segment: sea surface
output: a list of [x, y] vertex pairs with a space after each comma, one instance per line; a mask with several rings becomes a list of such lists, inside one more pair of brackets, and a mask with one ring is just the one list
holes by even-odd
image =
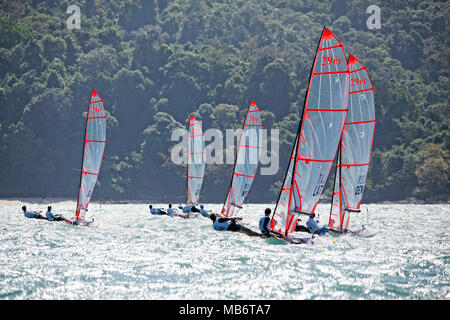
[[[94, 227], [75, 227], [58, 222], [24, 218], [20, 208], [23, 202], [1, 200], [0, 205], [0, 299], [246, 299], [450, 299], [450, 236], [450, 205], [420, 205], [390, 204], [362, 205], [362, 212], [351, 218], [350, 228], [358, 229], [363, 225], [377, 234], [371, 238], [361, 238], [349, 236], [325, 235], [312, 244], [295, 245], [289, 244], [274, 244], [266, 240], [238, 233], [214, 231], [210, 220], [202, 217], [186, 219], [149, 215], [148, 204], [105, 204], [91, 203], [88, 217], [95, 217]], [[258, 221], [266, 207], [274, 208], [272, 204], [248, 204], [240, 213], [247, 227], [257, 230]], [[75, 205], [72, 201], [51, 203], [54, 212], [72, 218]], [[328, 217], [329, 204], [318, 204], [320, 225], [326, 225]], [[29, 209], [45, 211], [49, 201], [38, 205], [39, 200], [24, 203]], [[222, 208], [220, 204], [206, 204], [205, 208], [217, 212]], [[166, 207], [166, 203], [154, 206]]]

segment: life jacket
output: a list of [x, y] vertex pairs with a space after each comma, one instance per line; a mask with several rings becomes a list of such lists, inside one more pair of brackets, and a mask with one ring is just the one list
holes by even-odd
[[160, 214], [160, 209], [152, 208], [151, 210], [150, 208], [150, 213], [154, 215], [156, 215]]
[[24, 214], [25, 217], [30, 218], [34, 218], [36, 217], [36, 213], [34, 212], [25, 211]]
[[219, 218], [218, 218], [214, 221], [213, 225], [213, 229], [220, 231], [226, 231], [228, 229], [229, 223], [228, 221], [225, 221], [221, 223], [219, 222]]
[[314, 221], [311, 217], [307, 222], [306, 224], [308, 228], [309, 228], [312, 233], [314, 233], [320, 229], [316, 221]]
[[194, 205], [190, 205], [183, 207], [182, 210], [183, 213], [187, 213], [191, 212], [192, 206]]
[[259, 221], [259, 229], [262, 231], [267, 231], [267, 228], [266, 230], [269, 221], [268, 220], [266, 224], [266, 219], [269, 220], [270, 218], [266, 216], [262, 217]]
[[46, 215], [47, 219], [50, 221], [54, 221], [55, 219], [55, 218], [52, 212], [48, 211], [47, 210]]

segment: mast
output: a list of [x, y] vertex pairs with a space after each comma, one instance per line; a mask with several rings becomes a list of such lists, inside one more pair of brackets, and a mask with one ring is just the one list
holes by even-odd
[[205, 167], [205, 152], [204, 137], [200, 122], [196, 120], [194, 116], [191, 113], [189, 124], [188, 142], [187, 171], [187, 195], [186, 204], [189, 205], [198, 203], [201, 189], [203, 183]]
[[82, 208], [86, 211], [88, 207], [100, 170], [106, 143], [106, 114], [103, 106], [103, 102], [94, 89], [92, 92], [87, 118], [82, 159], [80, 181], [77, 204], [76, 217], [78, 219]]
[[322, 37], [326, 28], [324, 25], [316, 50], [316, 56], [311, 68], [310, 74], [308, 82], [309, 87], [305, 94], [304, 104], [302, 112], [302, 116], [300, 120], [298, 132], [297, 134], [299, 138], [296, 149], [294, 159], [294, 164], [291, 183], [288, 208], [288, 217], [286, 229], [285, 234], [287, 235], [290, 228], [292, 222], [293, 222], [289, 212], [290, 207], [290, 203], [292, 199], [292, 194], [294, 186], [295, 177], [298, 157], [298, 151], [301, 144], [300, 136], [303, 128], [303, 124], [306, 107], [309, 93], [309, 88], [310, 90], [312, 76], [317, 59], [316, 59], [321, 42]]
[[[253, 99], [245, 116], [245, 120], [242, 129], [241, 135], [238, 142], [238, 146], [234, 163], [233, 174], [224, 204], [221, 213], [222, 215], [227, 216], [234, 214], [234, 207], [241, 208], [249, 191], [256, 173], [260, 155], [261, 143], [260, 129], [256, 128], [262, 128], [262, 121], [260, 111]], [[252, 145], [252, 138], [256, 138], [256, 145]], [[250, 160], [250, 156], [257, 162], [253, 163]], [[243, 137], [248, 138], [242, 145]], [[249, 127], [256, 127], [255, 130], [247, 128]], [[243, 160], [243, 164], [238, 160]], [[254, 149], [257, 150], [255, 155]], [[243, 154], [244, 159], [241, 158]], [[254, 133], [257, 135], [252, 135]]]
[[[232, 186], [235, 174], [235, 170], [238, 156], [239, 151], [239, 147], [242, 137], [242, 133], [243, 135], [246, 120], [248, 115], [248, 111], [249, 111], [251, 106], [254, 104], [254, 100], [253, 99], [247, 111], [246, 117], [243, 124], [240, 138], [237, 147], [233, 169], [232, 177], [230, 183], [228, 190], [221, 213], [226, 216], [229, 213], [224, 213], [225, 207], [225, 205], [229, 196], [230, 191]], [[234, 143], [234, 138], [233, 140], [233, 145]]]
[[327, 179], [338, 148], [340, 138], [348, 109], [347, 96], [348, 68], [342, 45], [328, 29], [324, 26], [316, 52], [310, 75], [305, 100], [294, 149], [285, 178], [272, 219], [270, 229], [287, 234], [294, 231], [299, 214], [313, 215]]
[[79, 204], [81, 188], [82, 178], [83, 172], [84, 158], [86, 143], [86, 137], [87, 129], [89, 118], [89, 114], [92, 101], [92, 96], [95, 91], [96, 90], [92, 89], [91, 96], [89, 100], [88, 113], [87, 111], [85, 130], [83, 142], [83, 148], [81, 161], [80, 174], [77, 203], [75, 216], [78, 219], [81, 209], [79, 208]]
[[189, 205], [190, 196], [189, 183], [189, 164], [191, 156], [190, 153], [190, 146], [191, 142], [190, 137], [191, 133], [191, 129], [192, 113], [190, 116], [188, 127], [189, 125], [188, 130], [187, 155], [187, 171], [186, 184], [187, 196], [186, 201], [186, 205]]

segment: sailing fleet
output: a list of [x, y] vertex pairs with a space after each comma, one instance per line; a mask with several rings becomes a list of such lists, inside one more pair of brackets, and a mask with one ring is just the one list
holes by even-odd
[[[314, 217], [320, 197], [334, 164], [334, 183], [328, 227], [335, 233], [340, 234], [350, 232], [358, 235], [362, 230], [348, 230], [351, 213], [359, 213], [371, 155], [375, 126], [374, 90], [366, 69], [363, 64], [352, 55], [346, 58], [343, 46], [328, 28], [324, 27], [316, 50], [297, 134], [293, 144], [289, 162], [274, 210], [270, 218], [269, 229], [273, 237], [295, 243], [306, 243], [308, 238], [295, 238], [293, 235], [302, 216]], [[261, 131], [263, 127], [261, 113], [253, 99], [246, 114], [238, 146], [232, 177], [220, 215], [226, 218], [232, 218], [243, 207], [257, 171], [262, 145]], [[100, 170], [106, 142], [106, 114], [100, 96], [93, 89], [87, 115], [76, 210], [73, 224], [89, 225], [94, 221], [86, 221], [85, 216]], [[187, 183], [186, 206], [196, 206], [199, 202], [205, 172], [206, 160], [205, 143], [201, 122], [191, 115], [189, 121], [187, 156]]]

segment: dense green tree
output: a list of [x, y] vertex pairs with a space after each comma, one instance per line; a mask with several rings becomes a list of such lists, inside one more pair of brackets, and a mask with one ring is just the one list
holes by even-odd
[[[185, 200], [186, 167], [171, 162], [171, 149], [177, 142], [169, 140], [175, 128], [186, 128], [190, 113], [202, 121], [204, 131], [210, 128], [227, 129], [241, 128], [250, 101], [254, 99], [262, 111], [263, 127], [278, 129], [280, 134], [279, 171], [273, 176], [257, 176], [248, 200], [271, 202], [277, 197], [289, 159], [302, 112], [311, 67], [321, 30], [326, 24], [343, 44], [346, 54], [352, 53], [365, 65], [375, 89], [376, 127], [373, 153], [363, 201], [399, 200], [414, 197], [426, 201], [449, 200], [450, 135], [449, 54], [447, 23], [450, 4], [444, 1], [374, 1], [381, 9], [381, 30], [367, 29], [367, 2], [360, 0], [344, 1], [282, 0], [278, 1], [148, 0], [80, 0], [81, 28], [69, 30], [66, 25], [68, 5], [75, 4], [68, 0], [0, 1], [0, 180], [0, 196], [40, 196], [47, 191], [52, 196], [75, 196], [78, 181], [83, 137], [90, 94], [94, 87], [102, 98], [107, 112], [107, 142], [102, 170], [94, 196], [103, 199], [149, 198], [176, 202]], [[207, 166], [202, 201], [223, 201], [233, 165], [215, 164]]]

